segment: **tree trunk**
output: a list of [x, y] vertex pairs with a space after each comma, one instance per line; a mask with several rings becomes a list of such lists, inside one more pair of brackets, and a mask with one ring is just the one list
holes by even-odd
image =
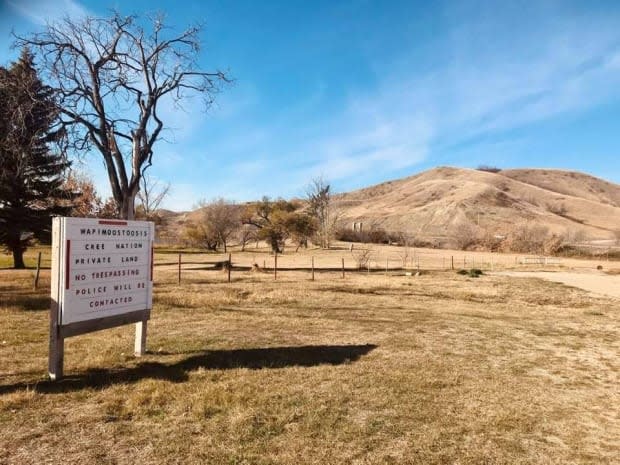
[[12, 251], [13, 255], [14, 267], [14, 269], [24, 269], [25, 265], [23, 260], [23, 256], [24, 250], [22, 247], [15, 247]]
[[275, 237], [271, 237], [270, 239], [270, 243], [272, 250], [272, 252], [276, 254], [284, 252], [282, 251], [280, 247], [279, 240]]
[[121, 204], [120, 215], [121, 219], [131, 220], [135, 220], [135, 198], [137, 194], [137, 190], [136, 192], [129, 192], [123, 194], [123, 198]]

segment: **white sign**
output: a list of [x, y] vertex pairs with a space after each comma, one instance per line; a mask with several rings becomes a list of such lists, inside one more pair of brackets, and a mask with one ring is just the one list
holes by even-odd
[[59, 310], [59, 326], [152, 308], [152, 295], [153, 279], [152, 274], [154, 226], [152, 222], [96, 219], [88, 218], [54, 218], [53, 229], [52, 298], [58, 302]]

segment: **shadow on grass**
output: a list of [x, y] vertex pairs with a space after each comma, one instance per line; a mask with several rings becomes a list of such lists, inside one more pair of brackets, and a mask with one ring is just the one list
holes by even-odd
[[25, 294], [12, 294], [5, 298], [0, 299], [0, 306], [4, 306], [17, 307], [25, 311], [45, 311], [50, 309], [50, 296], [45, 294], [40, 295], [34, 294]]
[[144, 379], [155, 379], [176, 382], [188, 381], [189, 372], [199, 369], [223, 370], [239, 368], [258, 369], [281, 368], [295, 366], [310, 367], [324, 364], [337, 365], [356, 361], [376, 348], [376, 345], [367, 344], [365, 345], [330, 345], [224, 350], [205, 351], [171, 364], [155, 362], [143, 362], [134, 367], [118, 369], [91, 369], [81, 374], [66, 377], [57, 382], [45, 381], [37, 383], [18, 383], [0, 386], [0, 395], [27, 389], [42, 393], [59, 393], [91, 388], [97, 389], [116, 384], [134, 383]]

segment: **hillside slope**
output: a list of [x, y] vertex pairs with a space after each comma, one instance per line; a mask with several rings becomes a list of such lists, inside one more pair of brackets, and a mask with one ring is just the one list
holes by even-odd
[[392, 181], [340, 195], [336, 198], [346, 223], [363, 222], [365, 230], [374, 224], [390, 231], [403, 231], [429, 238], [447, 238], [455, 236], [464, 224], [474, 224], [498, 234], [507, 233], [517, 224], [525, 222], [547, 225], [551, 231], [561, 233], [580, 231], [590, 239], [611, 239], [620, 228], [620, 186], [582, 173], [557, 170], [519, 169], [501, 171], [497, 173], [462, 168], [440, 167], [406, 178]]

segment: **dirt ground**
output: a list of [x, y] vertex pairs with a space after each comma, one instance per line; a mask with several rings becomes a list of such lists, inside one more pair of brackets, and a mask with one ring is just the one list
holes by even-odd
[[509, 271], [497, 273], [499, 275], [515, 277], [532, 278], [539, 278], [583, 289], [595, 295], [604, 295], [620, 299], [620, 275], [608, 275], [601, 272], [569, 272], [563, 271], [551, 272], [537, 271], [539, 272], [525, 271]]

